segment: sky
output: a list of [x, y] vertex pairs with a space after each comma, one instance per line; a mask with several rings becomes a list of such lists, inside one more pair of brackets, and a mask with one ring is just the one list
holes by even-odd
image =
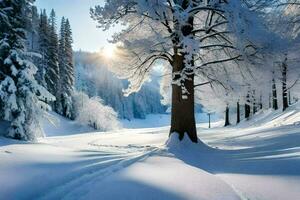
[[45, 8], [49, 13], [52, 8], [56, 11], [58, 24], [60, 24], [61, 19], [62, 15], [69, 19], [72, 29], [73, 33], [74, 45], [73, 43], [74, 50], [78, 50], [94, 52], [98, 51], [105, 46], [109, 46], [108, 39], [111, 39], [112, 34], [121, 28], [114, 28], [110, 30], [105, 32], [95, 26], [98, 24], [90, 18], [89, 11], [90, 8], [96, 5], [103, 5], [105, 0], [36, 0], [36, 6], [40, 9]]

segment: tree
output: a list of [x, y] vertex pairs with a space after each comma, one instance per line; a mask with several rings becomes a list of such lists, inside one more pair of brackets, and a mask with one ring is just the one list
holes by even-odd
[[250, 102], [250, 95], [248, 91], [246, 98], [246, 102], [244, 108], [245, 106], [245, 118], [248, 119], [249, 119], [251, 111]]
[[[39, 25], [40, 21], [38, 12], [36, 6], [31, 6], [32, 8], [30, 11], [29, 19], [29, 23], [27, 29], [27, 36], [28, 44], [27, 48], [32, 52], [36, 52], [37, 53], [39, 49], [39, 32], [38, 34], [39, 29]], [[37, 58], [35, 58], [34, 63], [36, 59]]]
[[62, 17], [60, 26], [59, 39], [58, 55], [59, 73], [59, 81], [58, 83], [59, 87], [57, 93], [56, 104], [55, 109], [56, 107], [56, 112], [60, 114], [63, 114], [62, 101], [63, 88], [60, 86], [63, 84], [63, 80], [61, 74], [63, 74], [63, 70], [65, 67], [65, 19], [66, 18]]
[[[272, 100], [273, 104], [272, 102], [273, 108], [274, 110], [278, 110], [278, 106], [277, 95], [277, 91], [275, 79], [273, 76], [272, 81]], [[274, 75], [274, 72], [273, 73]]]
[[[106, 30], [116, 23], [120, 22], [125, 24], [127, 29], [114, 36], [114, 43], [120, 42], [120, 56], [123, 61], [117, 62], [119, 74], [124, 78], [128, 78], [131, 83], [127, 92], [134, 92], [139, 90], [142, 84], [148, 77], [150, 69], [158, 62], [162, 62], [172, 67], [172, 100], [171, 123], [170, 134], [174, 133], [178, 133], [181, 140], [186, 133], [193, 142], [198, 142], [196, 130], [194, 112], [195, 108], [194, 106], [195, 100], [194, 89], [196, 86], [194, 82], [196, 76], [200, 76], [204, 77], [210, 81], [216, 81], [209, 70], [211, 66], [241, 58], [237, 55], [228, 31], [228, 22], [231, 14], [236, 15], [227, 4], [227, 1], [222, 1], [178, 0], [164, 0], [160, 1], [152, 0], [135, 0], [127, 1], [113, 0], [106, 2], [104, 6], [97, 6], [91, 10], [92, 17], [99, 22], [100, 27]], [[122, 66], [118, 65], [122, 62]]]
[[61, 23], [60, 35], [59, 42], [58, 59], [59, 67], [59, 87], [57, 95], [58, 96], [57, 107], [57, 112], [69, 118], [73, 118], [72, 114], [73, 110], [72, 103], [72, 96], [74, 85], [74, 75], [73, 54], [72, 45], [73, 41], [72, 38], [72, 34], [70, 25], [69, 20], [63, 17]]
[[285, 58], [284, 63], [283, 61], [281, 69], [282, 75], [282, 95], [283, 107], [283, 111], [284, 111], [288, 108], [289, 104], [288, 101], [288, 97], [287, 80], [287, 58]]
[[37, 63], [39, 68], [37, 76], [37, 80], [38, 80], [40, 84], [47, 88], [47, 83], [46, 78], [47, 72], [49, 65], [49, 59], [50, 59], [48, 51], [50, 42], [49, 39], [50, 38], [49, 35], [50, 31], [49, 30], [50, 28], [48, 22], [48, 18], [45, 8], [40, 14], [40, 20], [38, 32], [39, 36], [39, 49], [38, 51], [41, 56], [38, 63]]
[[57, 92], [59, 88], [59, 74], [58, 53], [58, 39], [56, 23], [56, 15], [54, 10], [52, 9], [50, 14], [49, 21], [49, 30], [48, 39], [49, 43], [47, 46], [48, 62], [48, 66], [46, 71], [45, 78], [47, 84], [47, 88], [51, 94], [52, 94], [57, 97], [58, 96]]
[[224, 124], [225, 127], [230, 125], [229, 114], [229, 110], [230, 112], [229, 107], [230, 106], [226, 106], [225, 115], [225, 126]]
[[1, 118], [1, 120], [5, 120], [10, 122], [10, 127], [6, 136], [16, 139], [27, 140], [33, 140], [37, 137], [42, 135], [42, 130], [40, 124], [40, 119], [44, 109], [48, 108], [45, 99], [53, 100], [54, 97], [36, 81], [34, 76], [37, 71], [36, 66], [27, 59], [29, 53], [27, 52], [25, 43], [26, 39], [26, 35], [25, 28], [28, 17], [26, 11], [31, 9], [31, 5], [32, 1], [26, 0], [4, 0], [0, 2], [0, 68], [0, 101], [1, 109], [4, 114]]
[[237, 118], [236, 123], [239, 124], [240, 122], [240, 104], [238, 100], [237, 105], [237, 112], [236, 112], [237, 114]]

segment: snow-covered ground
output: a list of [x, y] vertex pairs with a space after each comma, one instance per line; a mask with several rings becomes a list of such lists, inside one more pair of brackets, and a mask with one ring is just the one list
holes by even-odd
[[[150, 114], [146, 116], [146, 119], [136, 119], [129, 121], [131, 120], [121, 120], [122, 127], [127, 128], [152, 128], [168, 126], [170, 125], [171, 118], [170, 114]], [[202, 126], [206, 126], [203, 124], [206, 124], [208, 128], [208, 115], [205, 113], [196, 113], [196, 121], [198, 124], [202, 124]], [[211, 115], [211, 121], [214, 126], [216, 124], [213, 122], [218, 122], [219, 120], [219, 116], [215, 115]]]
[[[124, 199], [153, 199], [174, 200], [178, 199], [205, 200], [296, 200], [300, 198], [300, 124], [300, 106], [296, 105], [283, 113], [266, 111], [260, 113], [251, 120], [242, 122], [239, 126], [226, 128], [218, 127], [207, 129], [207, 124], [198, 124], [199, 138], [205, 143], [193, 144], [186, 140], [179, 142], [175, 134], [167, 143], [168, 135], [168, 127], [128, 129], [103, 133], [85, 133], [87, 127], [81, 127], [64, 120], [58, 128], [47, 126], [46, 131], [50, 132], [51, 137], [40, 139], [38, 143], [26, 143], [0, 138], [0, 199], [103, 199], [107, 200]], [[223, 123], [214, 123], [215, 127]], [[75, 135], [77, 127], [80, 133]], [[65, 129], [69, 133], [60, 133]]]

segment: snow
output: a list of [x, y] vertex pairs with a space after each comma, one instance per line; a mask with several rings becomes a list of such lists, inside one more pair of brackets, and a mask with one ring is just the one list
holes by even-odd
[[63, 117], [59, 115], [54, 112], [50, 112], [50, 117], [44, 118], [42, 124], [43, 124], [43, 128], [47, 136], [58, 136], [67, 135], [78, 134], [83, 133], [90, 132], [94, 131], [94, 129], [88, 126], [86, 126], [79, 124], [76, 122]]
[[[258, 200], [297, 200], [300, 195], [300, 135], [298, 124], [300, 120], [300, 106], [296, 104], [283, 113], [267, 111], [257, 113], [252, 119], [242, 122], [239, 126], [204, 128], [207, 124], [198, 124], [198, 136], [204, 143], [193, 144], [185, 136], [181, 143], [178, 139], [178, 135], [174, 134], [168, 139], [168, 127], [141, 128], [140, 127], [109, 132], [93, 132], [87, 127], [79, 126], [61, 118], [61, 122], [58, 127], [44, 126], [49, 137], [39, 139], [38, 143], [17, 142], [9, 139], [0, 138], [0, 198], [9, 199], [103, 199], [111, 200], [118, 199], [149, 199], [228, 200], [243, 199]], [[223, 124], [216, 122], [215, 126]], [[158, 117], [157, 121], [163, 121]]]
[[[127, 128], [150, 128], [165, 127], [170, 125], [171, 118], [170, 114], [150, 114], [146, 116], [146, 119], [141, 119], [125, 120], [127, 119], [121, 120], [122, 127]], [[201, 123], [202, 126], [208, 127], [208, 115], [205, 113], [196, 113], [196, 121], [197, 123]], [[220, 118], [218, 115], [211, 115], [211, 118], [212, 126], [215, 126], [215, 122], [219, 122]]]

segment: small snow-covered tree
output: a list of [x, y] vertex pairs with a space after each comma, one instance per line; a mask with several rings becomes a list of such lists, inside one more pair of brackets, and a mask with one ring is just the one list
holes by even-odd
[[26, 50], [25, 42], [26, 38], [25, 28], [27, 17], [26, 10], [30, 9], [32, 1], [26, 0], [4, 0], [0, 2], [0, 83], [0, 99], [1, 111], [5, 114], [0, 118], [10, 122], [10, 127], [7, 136], [12, 138], [26, 140], [33, 140], [37, 137], [43, 134], [40, 125], [40, 120], [43, 109], [49, 108], [45, 101], [46, 99], [50, 100], [54, 100], [54, 97], [36, 81], [34, 76], [37, 71], [37, 67], [27, 59], [29, 53]]
[[120, 124], [117, 117], [118, 117], [117, 113], [111, 107], [103, 105], [103, 104], [102, 100], [98, 97], [89, 98], [85, 93], [81, 92], [75, 92], [73, 96], [75, 120], [82, 124], [91, 126], [92, 127], [98, 130], [105, 131], [114, 130], [120, 128]]

